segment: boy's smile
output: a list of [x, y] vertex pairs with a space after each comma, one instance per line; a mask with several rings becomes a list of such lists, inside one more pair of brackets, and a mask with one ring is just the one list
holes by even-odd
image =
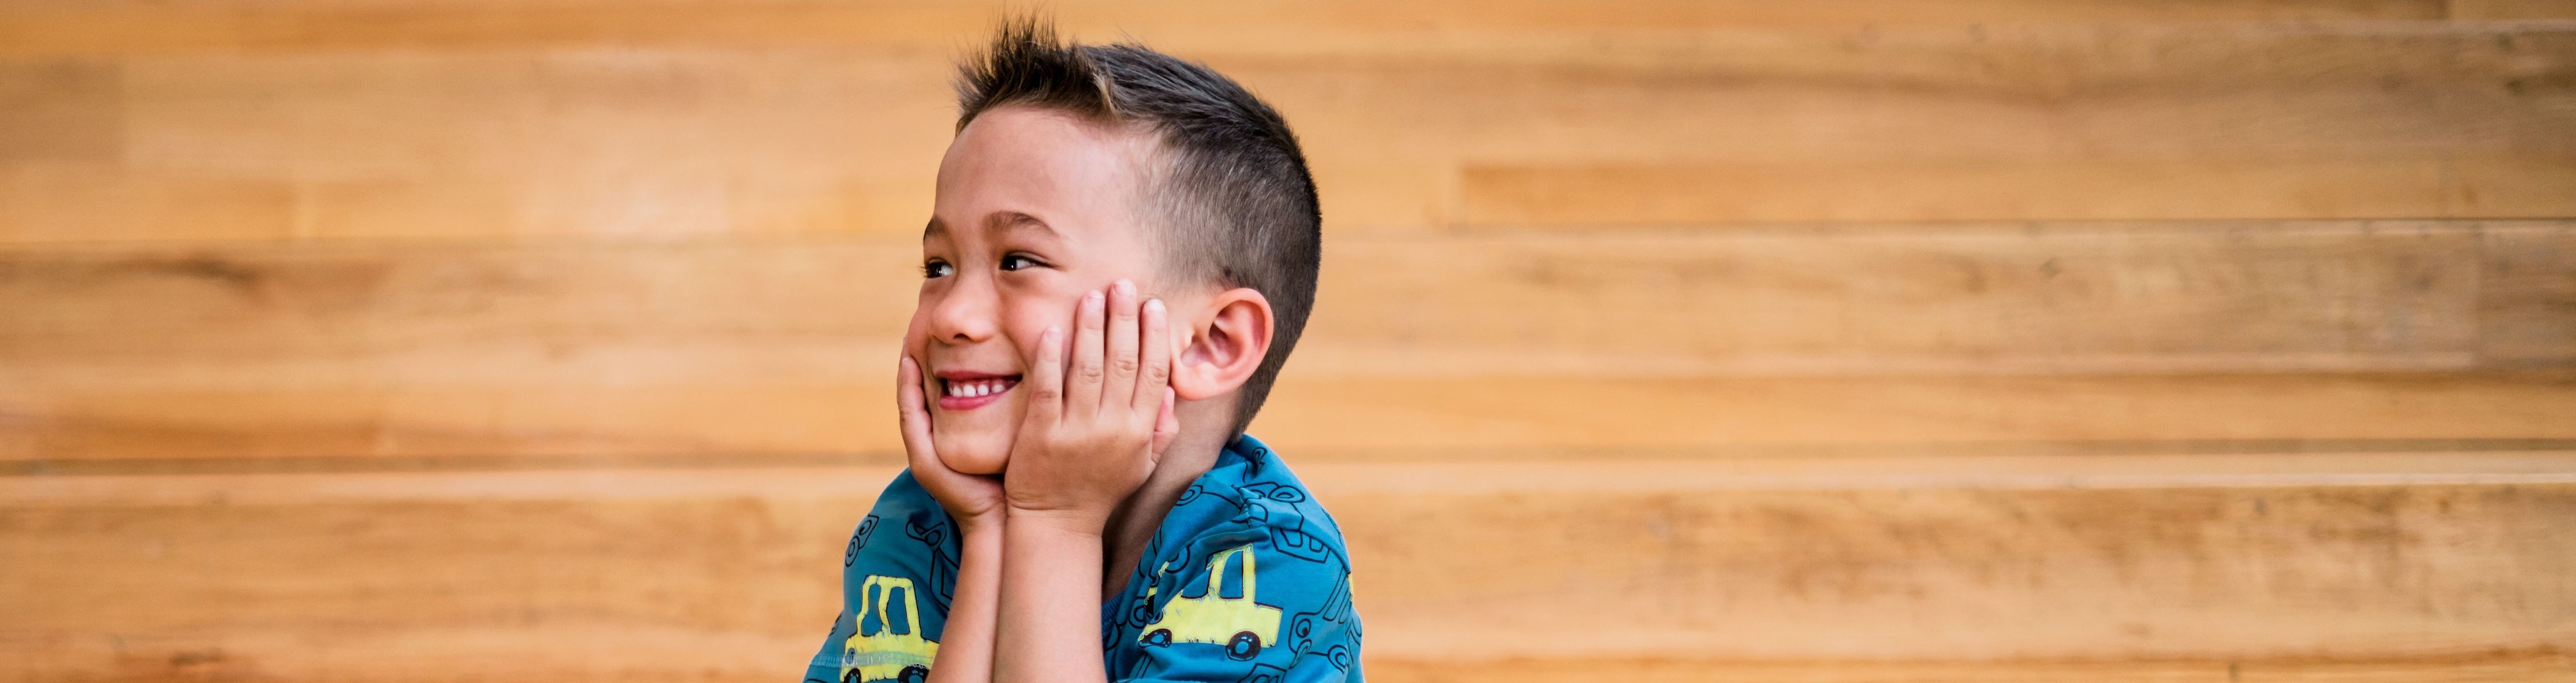
[[[1145, 230], [1141, 179], [1152, 162], [1152, 137], [1043, 110], [1007, 105], [984, 113], [959, 133], [940, 165], [933, 216], [923, 237], [923, 284], [904, 347], [921, 365], [927, 378], [933, 441], [942, 460], [958, 471], [985, 475], [1003, 470], [1026, 405], [1018, 386], [1042, 334], [1051, 326], [1071, 331], [1074, 310], [1083, 295], [1123, 278], [1134, 280], [1142, 291], [1155, 292], [1154, 272]], [[1188, 323], [1175, 319], [1176, 334]]]
[[1019, 383], [1021, 377], [1017, 375], [1005, 375], [959, 370], [946, 370], [935, 373], [940, 389], [938, 407], [943, 410], [954, 411], [969, 410], [987, 405], [999, 400], [1004, 393]]

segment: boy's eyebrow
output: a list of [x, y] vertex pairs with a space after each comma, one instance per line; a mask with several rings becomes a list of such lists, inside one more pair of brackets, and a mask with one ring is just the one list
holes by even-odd
[[[1061, 238], [1061, 234], [1044, 221], [1031, 214], [1014, 211], [1003, 211], [992, 214], [987, 220], [987, 224], [998, 230], [1016, 230], [1033, 228], [1053, 237]], [[925, 240], [937, 237], [945, 237], [949, 232], [949, 227], [936, 216], [927, 221], [922, 235]]]
[[995, 227], [1005, 230], [1016, 230], [1033, 228], [1046, 233], [1051, 237], [1062, 237], [1058, 232], [1044, 221], [1033, 215], [1015, 211], [1004, 211], [993, 214], [987, 221]]

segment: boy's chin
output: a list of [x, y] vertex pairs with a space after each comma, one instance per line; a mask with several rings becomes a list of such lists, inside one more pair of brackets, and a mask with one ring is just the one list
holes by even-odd
[[1001, 473], [1006, 468], [1009, 452], [1009, 442], [1007, 438], [994, 438], [1000, 435], [978, 435], [974, 437], [962, 437], [949, 440], [933, 439], [939, 443], [937, 450], [942, 461], [948, 468], [964, 474], [988, 475]]

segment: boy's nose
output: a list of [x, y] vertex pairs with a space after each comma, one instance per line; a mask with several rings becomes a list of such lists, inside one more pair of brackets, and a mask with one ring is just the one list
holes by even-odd
[[926, 304], [929, 310], [928, 331], [932, 339], [956, 343], [976, 343], [992, 338], [998, 328], [996, 317], [998, 307], [994, 290], [988, 280], [981, 278], [961, 278], [957, 285]]

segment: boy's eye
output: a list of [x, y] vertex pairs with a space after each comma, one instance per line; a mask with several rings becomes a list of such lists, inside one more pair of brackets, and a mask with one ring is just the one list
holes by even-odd
[[934, 279], [947, 276], [952, 273], [954, 267], [945, 261], [934, 260], [923, 263], [922, 270], [925, 279]]
[[999, 263], [1001, 269], [1005, 271], [1015, 271], [1030, 267], [1041, 265], [1038, 261], [1031, 257], [1021, 254], [1011, 254], [1003, 257]]

